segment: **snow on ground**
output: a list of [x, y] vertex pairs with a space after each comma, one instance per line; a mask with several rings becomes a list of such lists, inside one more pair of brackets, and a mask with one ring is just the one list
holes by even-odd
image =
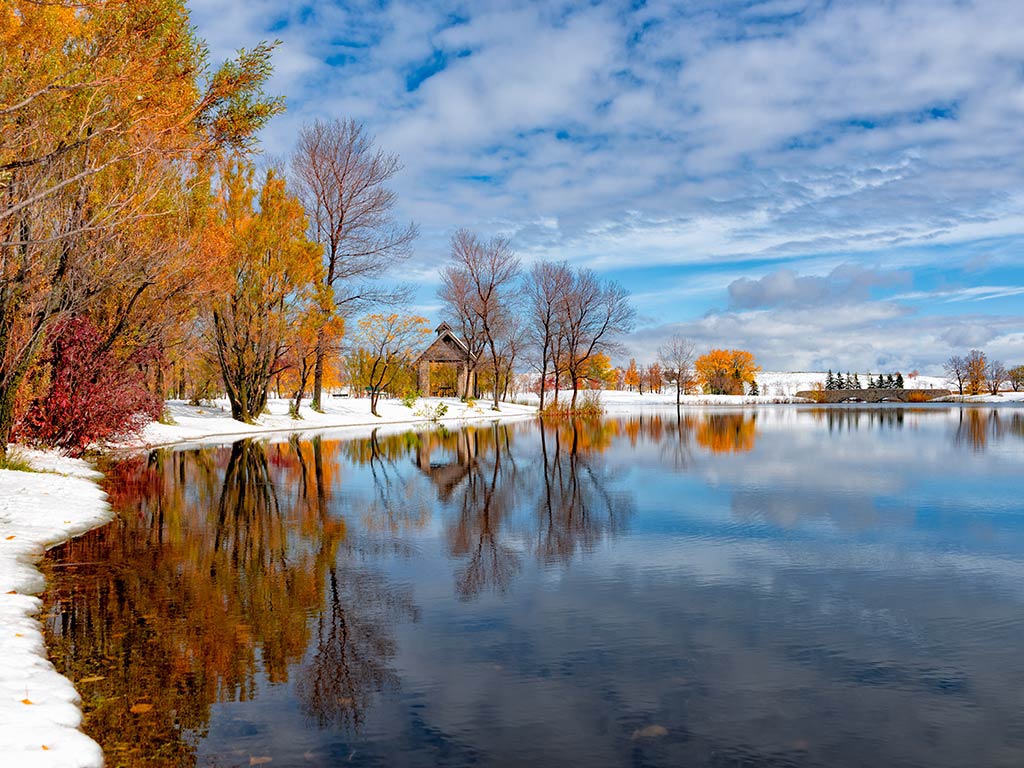
[[23, 768], [97, 768], [104, 764], [100, 746], [78, 729], [81, 723], [80, 699], [71, 681], [60, 675], [46, 657], [41, 625], [37, 618], [43, 604], [38, 596], [45, 588], [44, 577], [35, 566], [45, 550], [111, 520], [111, 514], [103, 493], [94, 481], [100, 476], [82, 461], [40, 452], [20, 451], [40, 472], [0, 471], [0, 752], [2, 764]]
[[288, 400], [274, 398], [268, 402], [269, 413], [260, 417], [257, 424], [247, 424], [232, 419], [227, 399], [214, 400], [212, 405], [194, 406], [184, 401], [167, 401], [167, 411], [174, 423], [166, 424], [155, 422], [148, 425], [139, 440], [126, 447], [152, 447], [161, 445], [276, 432], [288, 432], [350, 427], [370, 427], [389, 424], [421, 424], [431, 422], [432, 411], [442, 404], [448, 409], [439, 422], [450, 426], [462, 422], [535, 415], [536, 407], [529, 405], [502, 402], [500, 411], [493, 411], [489, 400], [481, 399], [470, 405], [454, 398], [419, 398], [411, 409], [398, 400], [382, 398], [378, 403], [379, 417], [371, 415], [369, 398], [330, 398], [325, 398], [323, 414], [304, 406], [301, 410], [302, 419], [293, 419], [288, 413]]

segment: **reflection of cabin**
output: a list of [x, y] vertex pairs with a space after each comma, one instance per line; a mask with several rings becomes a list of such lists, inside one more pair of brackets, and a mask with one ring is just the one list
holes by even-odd
[[447, 323], [441, 323], [436, 329], [437, 338], [430, 345], [414, 362], [418, 372], [418, 387], [423, 397], [438, 396], [464, 396], [473, 389], [472, 385], [471, 358], [467, 344], [455, 334]]
[[[476, 444], [469, 431], [463, 430], [453, 434], [455, 442], [455, 460], [445, 462], [433, 461], [431, 454], [440, 445], [434, 436], [425, 435], [418, 448], [413, 462], [436, 485], [440, 500], [448, 500], [452, 493], [470, 472], [470, 468], [476, 456]], [[440, 447], [444, 449], [449, 448], [441, 442]]]

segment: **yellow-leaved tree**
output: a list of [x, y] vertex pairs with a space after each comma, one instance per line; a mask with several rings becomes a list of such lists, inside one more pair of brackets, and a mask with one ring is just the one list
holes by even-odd
[[694, 366], [698, 380], [706, 394], [719, 394], [740, 395], [744, 394], [744, 384], [753, 384], [756, 375], [761, 369], [755, 362], [754, 356], [749, 351], [737, 350], [714, 349], [696, 359]]
[[430, 326], [426, 318], [418, 316], [406, 316], [379, 313], [367, 315], [358, 322], [356, 340], [361, 377], [369, 391], [371, 414], [379, 416], [377, 409], [380, 394], [391, 389], [397, 381], [408, 375], [408, 371], [417, 350], [430, 335]]

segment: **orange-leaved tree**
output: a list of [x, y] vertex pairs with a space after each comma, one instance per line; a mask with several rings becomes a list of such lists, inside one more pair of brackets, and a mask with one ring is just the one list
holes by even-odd
[[[269, 77], [271, 45], [260, 45], [212, 73], [208, 68], [206, 46], [193, 34], [184, 0], [135, 0], [131, 2], [7, 0], [0, 5], [0, 255], [0, 457], [4, 454], [13, 422], [15, 397], [51, 330], [63, 318], [89, 314], [112, 295], [128, 297], [123, 307], [116, 308], [103, 349], [132, 323], [121, 321], [121, 310], [130, 314], [159, 271], [167, 249], [149, 251], [127, 232], [146, 221], [173, 214], [173, 197], [163, 193], [191, 167], [224, 147], [244, 152], [252, 148], [255, 133], [284, 106], [282, 100], [265, 97], [261, 89]], [[105, 279], [114, 271], [118, 281]]]
[[698, 380], [706, 394], [721, 394], [740, 395], [744, 393], [744, 385], [753, 383], [756, 373], [762, 370], [756, 364], [752, 354], [744, 350], [714, 349], [696, 359], [694, 366]]
[[322, 268], [319, 246], [306, 239], [306, 221], [302, 205], [286, 188], [284, 180], [273, 171], [268, 171], [261, 186], [257, 207], [252, 165], [236, 160], [223, 164], [219, 173], [218, 216], [211, 228], [212, 255], [220, 257], [214, 275], [222, 289], [211, 301], [207, 313], [214, 349], [235, 420], [253, 422], [265, 407], [270, 379], [284, 368], [286, 354], [309, 322], [308, 315], [322, 311], [318, 285]]

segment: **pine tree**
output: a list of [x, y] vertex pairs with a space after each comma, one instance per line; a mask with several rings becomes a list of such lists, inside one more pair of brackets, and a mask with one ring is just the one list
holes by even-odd
[[827, 390], [835, 390], [835, 383], [832, 371], [829, 369], [827, 373], [825, 388]]
[[895, 385], [895, 381], [892, 374], [888, 374], [886, 377], [884, 387], [887, 389], [893, 389]]
[[901, 373], [897, 371], [895, 382], [895, 388], [900, 390], [904, 389], [904, 381]]
[[842, 390], [846, 388], [846, 383], [842, 373], [837, 373], [835, 380], [835, 390]]
[[758, 396], [759, 392], [757, 382], [755, 378], [750, 385], [749, 395], [754, 396]]
[[861, 385], [859, 379], [858, 374], [854, 372], [853, 376], [853, 380], [852, 384], [854, 389], [861, 389]]

